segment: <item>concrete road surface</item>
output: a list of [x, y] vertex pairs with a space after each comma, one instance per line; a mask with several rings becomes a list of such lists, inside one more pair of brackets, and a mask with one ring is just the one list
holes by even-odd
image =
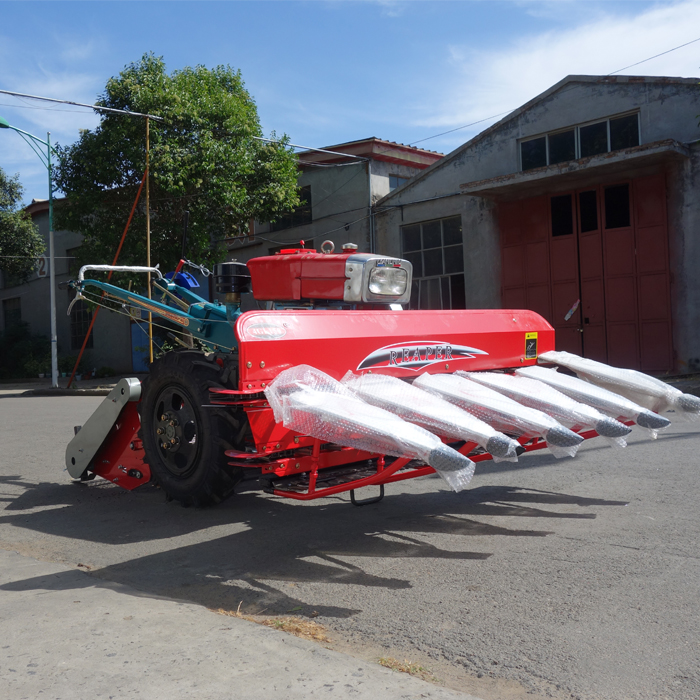
[[[586, 442], [575, 459], [556, 460], [545, 451], [521, 457], [518, 465], [481, 463], [469, 491], [454, 495], [437, 477], [390, 485], [383, 503], [354, 509], [345, 496], [303, 504], [258, 494], [244, 494], [208, 510], [185, 509], [166, 501], [160, 491], [150, 485], [129, 494], [103, 481], [72, 485], [63, 468], [63, 454], [74, 424], [82, 424], [101, 400], [93, 397], [0, 398], [0, 476], [1, 488], [0, 548], [84, 572], [82, 580], [127, 586], [149, 597], [165, 597], [214, 609], [310, 616], [327, 627], [337, 649], [368, 659], [384, 656], [413, 660], [429, 668], [442, 683], [490, 700], [542, 697], [618, 700], [654, 699], [695, 700], [700, 697], [700, 580], [698, 496], [700, 481], [700, 424], [675, 424], [655, 442], [636, 430], [626, 450], [611, 448], [600, 439]], [[76, 578], [65, 574], [65, 589], [72, 592]]]

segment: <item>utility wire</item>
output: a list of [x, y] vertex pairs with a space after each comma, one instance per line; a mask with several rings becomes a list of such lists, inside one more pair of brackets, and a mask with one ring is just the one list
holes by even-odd
[[[440, 136], [455, 132], [486, 121], [508, 114], [518, 108], [514, 108], [498, 114], [476, 121], [466, 125], [462, 126], [412, 142], [408, 145], [412, 145], [436, 138]], [[624, 67], [610, 73], [606, 74], [606, 77], [614, 75], [628, 69], [675, 51], [684, 47], [700, 41], [700, 37], [668, 50]]]
[[700, 41], [700, 37], [693, 40], [663, 52], [642, 60], [638, 62], [612, 72], [606, 75], [610, 76], [633, 67], [667, 54], [689, 45]]

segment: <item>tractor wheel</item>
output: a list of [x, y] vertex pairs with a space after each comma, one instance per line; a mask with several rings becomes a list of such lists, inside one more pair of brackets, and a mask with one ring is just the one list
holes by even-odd
[[205, 354], [195, 351], [173, 351], [155, 361], [151, 366], [149, 376], [143, 381], [140, 405], [141, 436], [147, 462], [156, 481], [170, 498], [180, 501], [185, 506], [205, 506], [219, 503], [232, 494], [243, 471], [229, 466], [225, 450], [243, 449], [244, 437], [249, 428], [244, 411], [234, 412], [228, 409], [209, 408], [209, 389], [213, 387], [229, 387], [233, 358]]

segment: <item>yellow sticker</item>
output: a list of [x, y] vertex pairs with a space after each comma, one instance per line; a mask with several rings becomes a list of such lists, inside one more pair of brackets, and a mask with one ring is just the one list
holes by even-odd
[[525, 334], [525, 359], [536, 359], [538, 355], [537, 348], [538, 332], [529, 332]]

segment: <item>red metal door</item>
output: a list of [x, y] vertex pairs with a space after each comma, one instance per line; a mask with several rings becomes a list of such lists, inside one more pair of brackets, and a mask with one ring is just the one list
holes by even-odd
[[[537, 311], [556, 328], [556, 347], [617, 366], [652, 371], [666, 371], [673, 367], [665, 177], [660, 174], [609, 185], [597, 185], [574, 193], [543, 196], [499, 206], [502, 258], [502, 303], [505, 308], [528, 308]], [[568, 320], [564, 317], [578, 298], [581, 304]]]
[[581, 332], [581, 307], [574, 308], [580, 299], [579, 266], [579, 258], [576, 221], [576, 201], [573, 193], [551, 196], [549, 203], [549, 234], [552, 318], [547, 318], [556, 330], [556, 349], [567, 351], [580, 355], [583, 351]]
[[670, 369], [673, 365], [670, 296], [670, 271], [669, 267], [665, 180], [663, 174], [634, 179], [634, 222], [636, 233], [636, 259], [640, 353], [640, 369], [649, 371]]
[[581, 285], [581, 323], [584, 357], [607, 363], [607, 350], [602, 239], [602, 234], [599, 187], [584, 190], [577, 193], [577, 212], [579, 263]]

